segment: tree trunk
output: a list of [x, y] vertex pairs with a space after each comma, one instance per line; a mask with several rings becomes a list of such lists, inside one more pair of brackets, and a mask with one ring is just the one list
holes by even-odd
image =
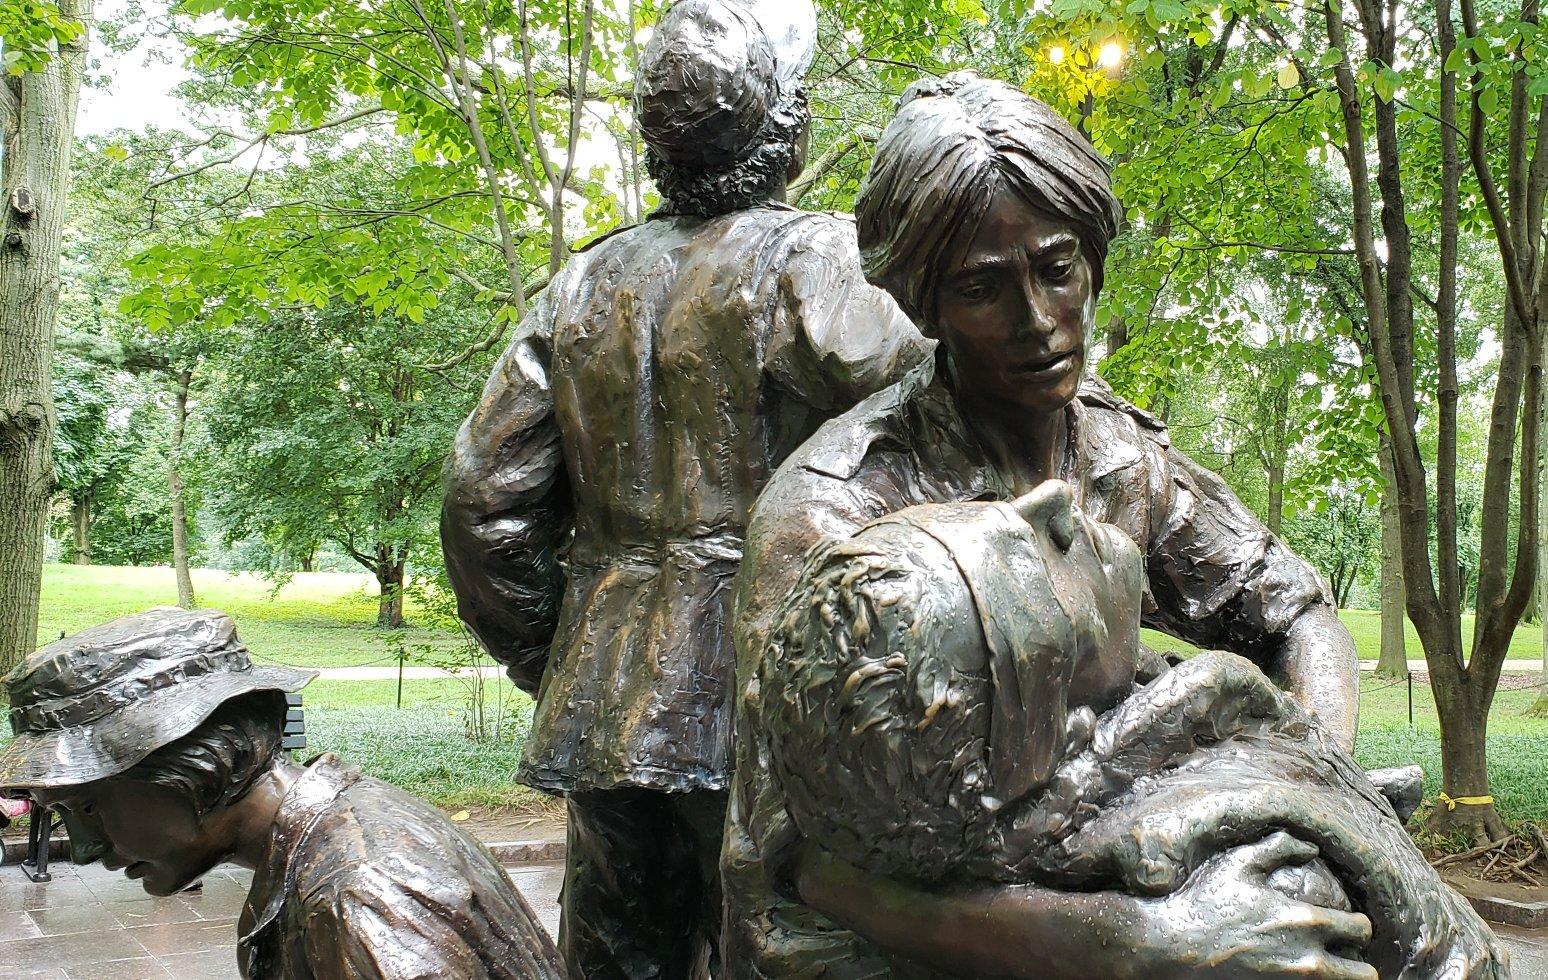
[[1401, 530], [1399, 521], [1397, 491], [1389, 444], [1383, 438], [1379, 453], [1384, 480], [1381, 498], [1381, 524], [1380, 615], [1381, 619], [1380, 652], [1376, 675], [1393, 679], [1407, 675], [1407, 660], [1405, 630], [1406, 614], [1406, 600], [1401, 550]]
[[1439, 799], [1429, 822], [1430, 828], [1440, 833], [1461, 833], [1476, 842], [1499, 839], [1505, 835], [1504, 826], [1490, 801], [1490, 785], [1487, 772], [1485, 735], [1488, 710], [1493, 701], [1492, 692], [1484, 692], [1484, 685], [1464, 683], [1447, 689], [1436, 685], [1434, 690], [1442, 731], [1443, 796], [1451, 800]]
[[314, 571], [315, 561], [315, 550], [310, 550], [303, 554], [300, 559], [300, 568], [303, 573], [310, 573]]
[[176, 375], [175, 404], [168, 467], [174, 566], [178, 593], [178, 604], [184, 609], [193, 609], [196, 602], [189, 565], [189, 548], [184, 488], [181, 470], [182, 450], [188, 412], [188, 398], [192, 371], [183, 370]]
[[1281, 533], [1284, 499], [1284, 466], [1277, 463], [1266, 468], [1268, 488], [1268, 506], [1266, 523], [1269, 531], [1278, 537]]
[[378, 628], [398, 629], [404, 625], [403, 606], [403, 583], [406, 562], [400, 557], [386, 557], [392, 554], [388, 549], [382, 549], [383, 559], [376, 569], [376, 575], [380, 590], [379, 605], [377, 624]]
[[[0, 673], [8, 669], [35, 648], [46, 526], [55, 483], [51, 452], [56, 420], [51, 388], [51, 365], [59, 290], [59, 261], [69, 186], [69, 165], [79, 88], [86, 64], [87, 33], [85, 29], [41, 70], [14, 76], [0, 74], [0, 156], [5, 161], [0, 178], [0, 516], [0, 651]], [[92, 0], [60, 0], [62, 15], [89, 23]]]
[[[1538, 583], [1538, 610], [1543, 642], [1542, 669], [1538, 695], [1529, 711], [1531, 715], [1539, 717], [1548, 716], [1548, 575], [1539, 574]], [[1539, 570], [1548, 570], [1548, 506], [1539, 508]], [[1548, 465], [1539, 467], [1540, 499], [1548, 500]], [[1548, 432], [1548, 399], [1543, 404], [1543, 429]]]
[[92, 496], [90, 492], [85, 492], [72, 500], [73, 563], [79, 565], [91, 565], [90, 531], [92, 520]]
[[1129, 339], [1128, 324], [1122, 316], [1113, 316], [1109, 321], [1107, 328], [1106, 357], [1112, 357], [1128, 343]]

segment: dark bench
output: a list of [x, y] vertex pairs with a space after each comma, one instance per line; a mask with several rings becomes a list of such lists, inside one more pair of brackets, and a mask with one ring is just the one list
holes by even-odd
[[34, 883], [50, 882], [52, 877], [48, 870], [50, 842], [54, 828], [56, 814], [51, 808], [34, 803], [30, 813], [28, 851], [22, 862], [23, 873]]
[[307, 745], [303, 713], [302, 694], [298, 693], [286, 694], [288, 708], [281, 746], [284, 751], [299, 752], [305, 749]]

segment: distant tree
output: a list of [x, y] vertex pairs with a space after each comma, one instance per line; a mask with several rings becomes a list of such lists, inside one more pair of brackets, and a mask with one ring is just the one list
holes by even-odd
[[219, 395], [205, 410], [211, 444], [218, 449], [206, 478], [219, 521], [231, 538], [258, 533], [270, 542], [275, 556], [297, 558], [312, 552], [321, 539], [335, 543], [375, 576], [381, 591], [377, 625], [395, 628], [403, 624], [403, 587], [410, 562], [437, 549], [433, 518], [439, 507], [440, 472], [453, 438], [484, 365], [463, 363], [455, 372], [438, 372], [434, 362], [457, 350], [488, 317], [446, 308], [419, 325], [341, 301], [320, 309], [278, 310], [270, 319], [233, 328], [214, 357]]
[[53, 392], [58, 422], [53, 452], [59, 492], [66, 498], [71, 521], [67, 553], [75, 564], [92, 565], [92, 522], [102, 494], [124, 465], [130, 440], [123, 424], [115, 425], [111, 414], [125, 404], [111, 371], [71, 350], [61, 349], [55, 355], [53, 369]]
[[1347, 607], [1354, 584], [1379, 556], [1381, 525], [1379, 506], [1364, 490], [1336, 486], [1328, 489], [1315, 507], [1294, 516], [1286, 525], [1286, 538], [1293, 548], [1321, 571], [1328, 581], [1340, 608]]
[[171, 512], [167, 505], [166, 458], [170, 424], [166, 409], [154, 390], [143, 393], [126, 418], [123, 459], [96, 496], [92, 533], [93, 562], [106, 565], [169, 565], [173, 556]]

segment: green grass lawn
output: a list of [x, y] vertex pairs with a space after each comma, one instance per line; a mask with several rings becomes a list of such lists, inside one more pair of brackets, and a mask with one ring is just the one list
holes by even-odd
[[[368, 574], [328, 573], [299, 574], [276, 594], [271, 583], [258, 576], [199, 569], [192, 573], [199, 606], [223, 610], [234, 618], [241, 638], [259, 661], [309, 667], [336, 667], [391, 662], [395, 651], [388, 643], [402, 640], [412, 657], [422, 645], [449, 653], [459, 646], [461, 638], [413, 626], [415, 611], [412, 601], [405, 611], [411, 626], [398, 632], [376, 629], [377, 603], [374, 580]], [[171, 568], [134, 568], [53, 564], [45, 566], [39, 630], [40, 644], [125, 614], [176, 603], [176, 586]]]
[[[1360, 659], [1375, 661], [1380, 657], [1380, 613], [1374, 610], [1351, 610], [1340, 610], [1340, 618], [1349, 630], [1355, 643]], [[1541, 662], [1543, 650], [1543, 637], [1541, 627], [1533, 624], [1523, 624], [1517, 629], [1507, 654], [1507, 660], [1527, 660]], [[1190, 652], [1195, 648], [1185, 642], [1145, 629], [1144, 634], [1145, 642], [1158, 650], [1169, 652]], [[1409, 659], [1423, 659], [1424, 653], [1411, 623], [1405, 622], [1406, 650]], [[1463, 614], [1462, 629], [1465, 642], [1470, 642], [1474, 626], [1474, 615]]]
[[[397, 709], [395, 681], [317, 681], [305, 692], [311, 751], [336, 751], [375, 774], [446, 807], [531, 805], [538, 796], [514, 785], [513, 777], [531, 708], [526, 697], [512, 691], [508, 719], [499, 738], [477, 743], [466, 738], [467, 682], [450, 679], [406, 681], [403, 709]], [[332, 573], [301, 575], [275, 594], [261, 577], [196, 570], [195, 583], [201, 605], [223, 609], [235, 618], [241, 636], [260, 660], [314, 667], [391, 663], [389, 640], [401, 639], [413, 654], [421, 645], [448, 652], [457, 649], [460, 637], [412, 626], [395, 634], [375, 628], [376, 603], [369, 576]], [[45, 571], [40, 640], [45, 641], [124, 614], [176, 601], [171, 569], [49, 566]], [[1535, 690], [1501, 691], [1492, 715], [1489, 742], [1494, 788], [1506, 819], [1548, 820], [1548, 721], [1527, 716]], [[1415, 727], [1408, 727], [1406, 685], [1368, 679], [1362, 685], [1358, 759], [1369, 768], [1416, 763], [1426, 768], [1429, 795], [1439, 792], [1439, 725], [1427, 686], [1415, 685]], [[1375, 660], [1379, 652], [1379, 615], [1369, 610], [1342, 613], [1363, 659]], [[1541, 630], [1529, 625], [1518, 631], [1509, 658], [1539, 661], [1542, 654]], [[1187, 650], [1187, 645], [1147, 631], [1146, 641], [1164, 650]], [[1410, 626], [1410, 658], [1423, 657]], [[510, 691], [502, 681], [490, 681], [485, 691]]]

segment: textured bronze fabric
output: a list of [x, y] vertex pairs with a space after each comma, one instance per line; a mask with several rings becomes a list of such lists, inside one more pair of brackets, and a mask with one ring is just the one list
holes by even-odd
[[731, 597], [749, 511], [768, 476], [821, 422], [895, 380], [926, 356], [927, 345], [886, 295], [863, 281], [850, 220], [770, 205], [715, 218], [660, 218], [613, 235], [575, 258], [534, 304], [456, 441], [449, 468], [441, 535], [462, 618], [515, 681], [539, 700], [520, 778], [539, 789], [563, 792], [631, 786], [675, 791], [727, 788], [730, 768]]
[[[1222, 482], [1171, 447], [1164, 425], [1115, 396], [1101, 381], [1087, 380], [1066, 412], [1068, 438], [1058, 476], [1072, 486], [1076, 502], [1091, 518], [1115, 525], [1139, 546], [1145, 566], [1144, 623], [1204, 646], [1220, 646], [1247, 654], [1268, 650], [1303, 609], [1332, 600], [1319, 576], [1252, 517]], [[750, 681], [771, 634], [777, 613], [796, 589], [807, 552], [824, 540], [848, 538], [871, 521], [911, 505], [1011, 498], [959, 414], [949, 391], [931, 364], [823, 427], [773, 478], [758, 504], [738, 585], [737, 630], [740, 682]], [[728, 976], [828, 976], [847, 979], [886, 975], [886, 963], [860, 939], [777, 897], [760, 860], [793, 832], [783, 802], [771, 784], [766, 735], [752, 691], [739, 700], [737, 772], [724, 862]]]
[[471, 980], [556, 980], [563, 977], [555, 948], [538, 920], [490, 853], [424, 802], [324, 755], [315, 760], [286, 796], [239, 923], [239, 966], [247, 980], [452, 977]]

